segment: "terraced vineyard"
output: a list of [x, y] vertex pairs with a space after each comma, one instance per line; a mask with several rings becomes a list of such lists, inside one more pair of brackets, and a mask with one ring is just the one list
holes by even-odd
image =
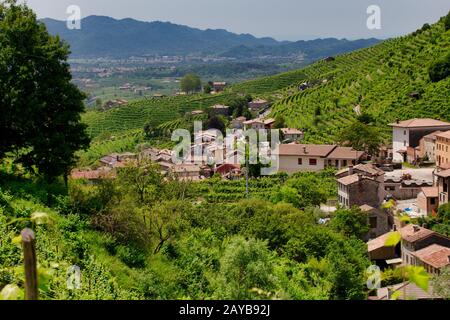
[[[336, 133], [357, 116], [356, 110], [373, 115], [387, 139], [390, 133], [386, 124], [398, 118], [403, 119], [414, 117], [430, 117], [450, 120], [450, 78], [434, 83], [429, 79], [428, 70], [430, 65], [450, 52], [450, 31], [445, 31], [443, 20], [429, 28], [407, 36], [386, 41], [375, 46], [336, 57], [334, 61], [320, 61], [303, 69], [233, 85], [225, 93], [217, 95], [199, 95], [146, 100], [132, 103], [127, 106], [104, 112], [88, 112], [83, 119], [89, 126], [89, 133], [95, 137], [104, 134], [112, 134], [142, 128], [147, 121], [156, 126], [165, 123], [171, 124], [189, 111], [206, 108], [217, 103], [225, 103], [229, 99], [239, 94], [250, 94], [256, 97], [265, 97], [274, 102], [273, 116], [280, 115], [284, 116], [289, 126], [305, 130], [305, 141], [319, 143], [331, 143], [335, 138]], [[306, 81], [314, 85], [305, 91], [299, 91], [298, 85]]]
[[376, 46], [338, 57], [332, 62], [321, 62], [306, 68], [303, 72], [310, 78], [327, 80], [320, 85], [302, 92], [295, 93], [277, 102], [274, 106], [274, 115], [283, 115], [290, 126], [306, 130], [306, 140], [310, 142], [323, 143], [333, 142], [336, 133], [344, 126], [356, 117], [355, 106], [360, 105], [360, 111], [373, 115], [380, 127], [384, 129], [386, 138], [389, 134], [389, 128], [386, 124], [395, 120], [417, 117], [430, 117], [450, 120], [450, 77], [434, 84], [430, 81], [428, 73], [429, 65], [449, 53], [450, 43], [450, 31], [445, 32], [442, 22], [417, 34], [387, 41]]
[[156, 98], [129, 103], [128, 105], [110, 110], [106, 112], [91, 111], [86, 113], [83, 118], [84, 122], [88, 124], [88, 131], [91, 136], [96, 137], [102, 134], [109, 134], [118, 133], [135, 129], [142, 129], [146, 123], [150, 123], [155, 126], [177, 119], [185, 115], [185, 113], [198, 109], [204, 109], [215, 104], [223, 103], [232, 95], [228, 93], [214, 96], [208, 95], [183, 96], [169, 97], [158, 99]]

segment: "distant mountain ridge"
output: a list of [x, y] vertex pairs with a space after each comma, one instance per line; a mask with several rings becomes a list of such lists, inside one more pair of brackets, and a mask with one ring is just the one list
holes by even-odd
[[222, 29], [213, 29], [202, 30], [168, 22], [147, 22], [139, 21], [129, 18], [120, 20], [103, 16], [90, 16], [81, 20], [81, 30], [71, 30], [67, 28], [66, 22], [47, 18], [41, 20], [47, 27], [50, 33], [59, 35], [71, 45], [72, 57], [127, 57], [135, 55], [155, 54], [160, 55], [189, 55], [193, 54], [212, 55], [234, 58], [249, 58], [266, 55], [277, 56], [286, 56], [303, 53], [314, 56], [318, 53], [332, 55], [350, 51], [375, 44], [379, 40], [371, 39], [354, 41], [333, 39], [323, 39], [297, 42], [279, 41], [269, 37], [259, 38], [249, 34], [235, 34]]

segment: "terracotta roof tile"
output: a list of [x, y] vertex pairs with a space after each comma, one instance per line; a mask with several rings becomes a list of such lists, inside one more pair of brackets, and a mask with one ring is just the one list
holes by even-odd
[[305, 156], [318, 157], [325, 157], [333, 151], [337, 147], [332, 145], [325, 145], [303, 144], [281, 144], [279, 147], [279, 155]]
[[447, 138], [445, 139], [450, 139], [450, 131], [445, 131], [447, 132], [443, 132], [436, 134], [436, 137]]
[[422, 191], [427, 198], [437, 198], [439, 195], [439, 188], [437, 187], [426, 187], [422, 188]]
[[387, 233], [382, 235], [372, 240], [371, 240], [367, 243], [368, 247], [368, 251], [371, 252], [378, 249], [385, 247], [385, 244], [388, 239], [393, 233], [394, 232], [389, 232]]
[[446, 178], [450, 177], [450, 169], [445, 170], [441, 171], [440, 171], [435, 174], [440, 177]]
[[339, 183], [345, 185], [350, 185], [359, 181], [360, 181], [360, 176], [357, 174], [352, 175], [346, 176], [337, 180], [338, 182]]
[[450, 265], [449, 256], [450, 258], [450, 248], [445, 247], [437, 244], [433, 244], [423, 249], [417, 251], [413, 253], [415, 256], [427, 264], [439, 269], [446, 266]]
[[423, 239], [435, 233], [434, 231], [414, 225], [410, 224], [399, 230], [403, 239], [409, 242], [415, 242]]
[[357, 151], [352, 148], [348, 147], [338, 147], [332, 151], [331, 154], [329, 154], [327, 158], [334, 159], [340, 159], [355, 160], [359, 159], [364, 155], [364, 151]]
[[357, 171], [359, 171], [370, 174], [370, 175], [377, 176], [385, 175], [385, 172], [372, 164], [360, 164], [355, 166], [354, 165], [354, 170]]
[[441, 121], [439, 120], [427, 118], [414, 118], [416, 119], [411, 119], [390, 124], [390, 126], [396, 127], [407, 128], [428, 127], [446, 127], [446, 126], [450, 127], [450, 123]]

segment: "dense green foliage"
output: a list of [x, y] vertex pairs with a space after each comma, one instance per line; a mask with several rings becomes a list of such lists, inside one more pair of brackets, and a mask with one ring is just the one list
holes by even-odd
[[87, 146], [89, 142], [80, 115], [84, 110], [84, 96], [71, 81], [71, 76], [67, 60], [69, 52], [68, 47], [57, 37], [50, 36], [43, 24], [37, 22], [35, 14], [25, 5], [19, 5], [12, 1], [0, 2], [0, 159], [14, 154], [15, 160], [30, 169], [37, 168], [40, 173], [50, 180], [62, 174], [66, 174], [75, 161], [74, 152]]
[[190, 73], [186, 75], [181, 79], [180, 84], [181, 91], [188, 93], [192, 93], [197, 92], [201, 90], [201, 79], [195, 74]]
[[430, 68], [429, 72], [430, 78], [433, 82], [437, 82], [445, 79], [450, 76], [450, 53], [449, 53], [442, 59], [437, 61], [430, 66]]
[[[67, 195], [63, 187], [58, 184], [44, 188], [33, 178], [19, 178], [3, 169], [0, 185], [0, 240], [2, 244], [0, 251], [0, 291], [7, 285], [21, 290], [21, 249], [14, 239], [20, 230], [27, 225], [36, 230], [38, 242], [38, 256], [42, 281], [40, 292], [43, 299], [241, 299], [363, 299], [367, 293], [365, 286], [365, 270], [369, 263], [364, 243], [348, 236], [338, 228], [317, 224], [321, 214], [311, 207], [302, 212], [292, 204], [274, 198], [277, 190], [272, 178], [252, 180], [252, 185], [265, 183], [272, 188], [264, 198], [272, 198], [272, 203], [251, 193], [247, 199], [237, 197], [232, 201], [211, 203], [206, 182], [192, 184], [171, 179], [163, 179], [158, 170], [148, 166], [147, 169], [124, 168], [116, 179], [95, 185], [72, 181]], [[316, 189], [305, 191], [312, 179], [329, 189], [324, 175], [308, 174], [285, 180], [299, 196], [317, 199]], [[70, 290], [65, 286], [66, 270], [73, 265], [80, 266], [82, 274], [82, 290]], [[46, 221], [37, 223], [37, 212], [45, 212]], [[209, 186], [221, 189], [212, 179]], [[279, 176], [278, 181], [282, 182], [286, 177]]]

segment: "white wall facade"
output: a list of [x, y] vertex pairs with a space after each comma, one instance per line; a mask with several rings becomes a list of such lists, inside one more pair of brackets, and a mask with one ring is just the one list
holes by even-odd
[[[290, 174], [303, 171], [322, 171], [325, 167], [325, 158], [316, 157], [310, 156], [312, 157], [303, 156], [279, 155], [279, 167], [278, 172], [284, 172]], [[318, 165], [310, 165], [309, 159], [316, 159]], [[302, 165], [299, 164], [299, 159], [302, 159]]]
[[396, 162], [400, 163], [404, 161], [403, 156], [397, 151], [405, 150], [406, 152], [406, 150], [409, 145], [409, 129], [405, 128], [401, 128], [395, 127], [393, 129], [393, 161]]

